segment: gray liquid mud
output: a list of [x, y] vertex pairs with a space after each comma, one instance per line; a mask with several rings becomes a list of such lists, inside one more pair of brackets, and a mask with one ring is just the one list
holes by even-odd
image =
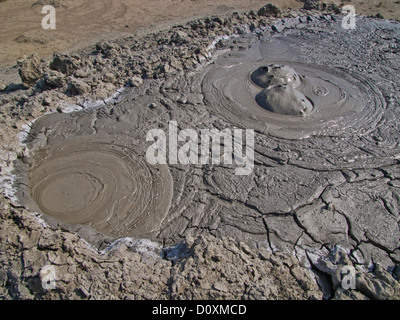
[[[269, 59], [264, 61], [263, 50], [267, 50], [269, 41], [261, 40], [247, 54], [243, 54], [241, 62], [230, 65], [227, 58], [222, 58], [222, 65], [218, 66], [219, 60], [206, 76], [203, 85], [204, 94], [209, 106], [219, 105], [217, 112], [228, 122], [266, 132], [274, 136], [292, 139], [298, 139], [318, 135], [333, 135], [348, 134], [348, 128], [354, 134], [367, 128], [374, 127], [381, 117], [385, 107], [385, 102], [382, 95], [372, 82], [367, 81], [352, 71], [347, 73], [340, 70], [314, 64], [300, 62], [298, 58], [293, 61], [280, 61], [279, 40], [274, 40], [275, 58], [271, 52], [267, 55]], [[271, 70], [279, 68], [279, 75], [274, 75], [272, 71], [266, 71], [264, 76], [261, 68], [268, 68], [268, 63]], [[282, 42], [282, 52], [288, 54], [289, 48]], [[296, 57], [293, 53], [290, 57]], [[283, 67], [286, 71], [282, 72]]]
[[[294, 252], [306, 262], [316, 255], [326, 255], [336, 244], [346, 248], [358, 263], [378, 262], [392, 267], [400, 261], [399, 203], [400, 199], [400, 149], [398, 143], [400, 137], [399, 82], [399, 24], [359, 19], [356, 32], [343, 30], [339, 22], [321, 23], [316, 30], [294, 29], [275, 37], [266, 30], [261, 40], [255, 32], [227, 41], [213, 62], [194, 71], [170, 76], [166, 79], [148, 80], [141, 87], [130, 90], [119, 102], [98, 109], [69, 114], [53, 114], [35, 121], [27, 144], [32, 156], [20, 165], [20, 175], [26, 182], [20, 184], [19, 199], [26, 206], [68, 225], [85, 225], [108, 237], [139, 236], [174, 244], [188, 232], [208, 232], [220, 236], [228, 236], [276, 251]], [[235, 177], [233, 165], [168, 165], [153, 167], [145, 162], [146, 134], [150, 129], [158, 128], [167, 131], [170, 120], [176, 121], [180, 129], [242, 128], [255, 130], [255, 166], [251, 175]]]
[[40, 159], [30, 171], [30, 193], [39, 210], [66, 223], [77, 224], [87, 224], [106, 235], [114, 237], [121, 237], [127, 234], [134, 235], [151, 232], [159, 226], [168, 212], [170, 206], [172, 193], [172, 178], [166, 166], [148, 166], [142, 154], [138, 154], [138, 148], [132, 143], [120, 144], [122, 139], [114, 140], [97, 137], [79, 137], [68, 139], [62, 144], [41, 150], [35, 155], [35, 159]]

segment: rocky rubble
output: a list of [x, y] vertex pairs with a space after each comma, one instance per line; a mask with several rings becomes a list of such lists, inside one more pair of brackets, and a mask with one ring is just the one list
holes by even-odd
[[[4, 299], [320, 299], [324, 298], [347, 299], [399, 299], [400, 289], [395, 269], [389, 272], [377, 264], [370, 265], [370, 270], [354, 262], [355, 252], [349, 253], [337, 247], [323, 257], [305, 256], [306, 263], [294, 255], [250, 247], [245, 243], [225, 236], [217, 237], [206, 230], [199, 236], [184, 235], [175, 246], [130, 239], [120, 240], [101, 250], [94, 248], [76, 234], [61, 228], [54, 230], [36, 216], [18, 205], [9, 186], [12, 181], [13, 160], [26, 156], [27, 150], [16, 137], [28, 132], [31, 121], [47, 113], [62, 112], [59, 101], [67, 102], [85, 108], [89, 99], [110, 104], [107, 99], [118, 89], [125, 86], [139, 87], [149, 79], [166, 79], [181, 72], [189, 72], [210, 61], [210, 54], [225, 42], [224, 37], [253, 32], [260, 28], [269, 28], [272, 33], [279, 33], [287, 29], [300, 29], [312, 26], [318, 32], [318, 24], [335, 20], [335, 8], [329, 7], [308, 8], [305, 4], [305, 11], [280, 12], [269, 6], [253, 12], [200, 19], [185, 25], [147, 35], [141, 38], [131, 37], [111, 42], [100, 43], [77, 54], [55, 53], [49, 62], [34, 55], [18, 62], [23, 88], [13, 85], [0, 85], [0, 118], [1, 124], [0, 137], [3, 141], [0, 155], [1, 175], [0, 185], [5, 196], [1, 203], [0, 244], [0, 297]], [[285, 231], [268, 235], [269, 239], [290, 238], [289, 244], [301, 238], [291, 239], [290, 228], [303, 238], [314, 238], [311, 225], [309, 230], [303, 217], [310, 213], [298, 210], [295, 218], [304, 229], [288, 224]], [[356, 290], [344, 290], [341, 285], [341, 271], [344, 265], [355, 265], [357, 272]], [[46, 264], [55, 267], [56, 290], [43, 290], [41, 271]], [[333, 223], [347, 223], [349, 218], [339, 213]], [[265, 224], [271, 227], [278, 221], [265, 216]], [[372, 245], [357, 239], [358, 245]], [[362, 231], [357, 230], [357, 237], [362, 237]], [[317, 239], [323, 248], [324, 239]], [[282, 216], [282, 223], [286, 223], [286, 217]]]
[[29, 57], [20, 61], [18, 61], [19, 69], [19, 73], [22, 81], [24, 85], [29, 86], [34, 85], [39, 79], [42, 76], [41, 63], [40, 57], [35, 53]]
[[[321, 299], [321, 294], [310, 273], [290, 257], [265, 251], [252, 250], [246, 245], [231, 239], [220, 239], [207, 235], [196, 238], [189, 237], [179, 248], [163, 248], [157, 244], [146, 241], [120, 240], [104, 251], [98, 252], [76, 235], [60, 230], [55, 231], [38, 226], [34, 217], [25, 217], [21, 210], [15, 209], [7, 216], [2, 216], [1, 237], [2, 249], [0, 257], [2, 268], [0, 275], [0, 297], [6, 299], [170, 299]], [[42, 286], [43, 276], [40, 272], [43, 267], [49, 265], [54, 266], [56, 290], [44, 290]], [[12, 232], [16, 223], [20, 229], [18, 233]], [[178, 251], [178, 258], [172, 252]]]

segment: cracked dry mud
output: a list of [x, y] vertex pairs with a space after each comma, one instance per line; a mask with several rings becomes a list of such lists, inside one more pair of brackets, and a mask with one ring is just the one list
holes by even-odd
[[[283, 298], [398, 299], [400, 293], [397, 278], [400, 258], [399, 191], [400, 168], [399, 163], [399, 43], [400, 27], [398, 23], [359, 17], [355, 32], [341, 29], [340, 16], [325, 15], [301, 16], [272, 20], [258, 27], [248, 28], [249, 22], [240, 24], [240, 31], [215, 41], [217, 50], [199, 57], [193, 68], [179, 69], [125, 90], [117, 98], [99, 106], [72, 113], [54, 113], [38, 118], [32, 125], [26, 140], [25, 154], [14, 164], [17, 174], [16, 201], [8, 223], [14, 220], [23, 228], [33, 224], [34, 216], [18, 210], [18, 205], [38, 214], [49, 227], [30, 227], [30, 234], [17, 237], [25, 256], [31, 253], [34, 267], [24, 266], [23, 281], [6, 294], [48, 297], [57, 293], [38, 290], [38, 271], [47, 261], [61, 270], [63, 287], [57, 294], [62, 297], [169, 298]], [[179, 129], [255, 129], [255, 167], [249, 176], [237, 176], [230, 165], [149, 165], [145, 160], [147, 131], [157, 128], [168, 132], [168, 121], [177, 121]], [[341, 268], [345, 265], [355, 265], [358, 273], [356, 290], [346, 291], [341, 286]], [[2, 275], [3, 283], [20, 283], [10, 269]], [[182, 28], [170, 38], [196, 33], [196, 28]], [[117, 291], [113, 286], [119, 277], [125, 280]], [[100, 284], [109, 276], [109, 292]], [[75, 275], [85, 279], [81, 286], [76, 286]], [[148, 265], [156, 273], [144, 278]], [[287, 100], [298, 104], [287, 111]], [[88, 249], [80, 237], [99, 251]], [[123, 45], [128, 48], [134, 43], [127, 38]], [[275, 24], [284, 26], [281, 32], [277, 31]], [[257, 19], [251, 13], [246, 19]], [[287, 78], [282, 80], [282, 68]]]

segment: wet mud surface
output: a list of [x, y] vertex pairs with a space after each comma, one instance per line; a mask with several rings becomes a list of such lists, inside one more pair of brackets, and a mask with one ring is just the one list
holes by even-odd
[[60, 146], [43, 150], [40, 154], [36, 155], [37, 165], [30, 170], [30, 193], [40, 211], [67, 223], [74, 224], [87, 224], [107, 235], [115, 237], [119, 237], [128, 235], [132, 236], [152, 231], [158, 227], [165, 217], [171, 204], [172, 186], [172, 180], [167, 167], [150, 167], [145, 161], [142, 154], [138, 154], [137, 147], [132, 142], [123, 144], [121, 138], [111, 140], [107, 137], [85, 138], [80, 139], [69, 139]]
[[[93, 246], [101, 247], [120, 237], [144, 237], [168, 245], [174, 245], [189, 234], [211, 234], [219, 238], [231, 237], [255, 247], [277, 252], [294, 253], [303, 265], [322, 272], [323, 266], [316, 267], [319, 257], [330, 255], [338, 245], [346, 251], [354, 264], [369, 266], [378, 263], [391, 272], [396, 272], [400, 257], [399, 207], [400, 203], [399, 92], [399, 46], [400, 28], [398, 23], [359, 18], [356, 32], [342, 30], [339, 19], [330, 16], [313, 28], [301, 27], [301, 18], [291, 20], [297, 26], [278, 33], [268, 27], [220, 40], [213, 56], [206, 59], [195, 70], [168, 75], [165, 79], [147, 79], [140, 87], [130, 88], [112, 103], [79, 112], [50, 114], [34, 121], [27, 143], [31, 154], [18, 164], [20, 178], [19, 201], [30, 210], [45, 214], [41, 217], [53, 225], [76, 231]], [[255, 168], [249, 176], [236, 176], [231, 165], [151, 165], [146, 162], [145, 151], [151, 144], [145, 140], [147, 132], [153, 128], [168, 131], [168, 121], [177, 121], [179, 129], [255, 129]]]

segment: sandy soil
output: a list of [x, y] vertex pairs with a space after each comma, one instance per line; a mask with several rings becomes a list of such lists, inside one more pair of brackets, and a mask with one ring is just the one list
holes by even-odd
[[[77, 0], [62, 0], [53, 2], [56, 8], [57, 30], [42, 30], [41, 21], [44, 16], [41, 12], [43, 4], [53, 1], [20, 0], [0, 3], [1, 8], [0, 17], [1, 42], [0, 53], [0, 68], [15, 63], [16, 59], [24, 55], [28, 55], [35, 51], [42, 56], [48, 55], [55, 51], [62, 51], [85, 46], [100, 40], [104, 40], [139, 32], [141, 28], [148, 28], [157, 24], [178, 22], [183, 18], [189, 18], [197, 16], [204, 16], [213, 13], [217, 14], [232, 10], [246, 10], [260, 7], [266, 2], [259, 0], [246, 0], [242, 1], [236, 0], [167, 0], [107, 0], [99, 1]], [[282, 8], [301, 6], [295, 0], [271, 1], [272, 2], [280, 2]]]
[[[186, 19], [214, 14], [221, 14], [225, 12], [257, 9], [268, 3], [275, 3], [282, 9], [303, 7], [303, 3], [298, 0], [170, 0], [104, 0], [100, 1], [78, 0], [13, 0], [15, 1], [6, 0], [0, 3], [0, 67], [14, 65], [17, 59], [36, 52], [43, 57], [47, 57], [55, 51], [68, 51], [84, 47], [101, 40], [107, 40], [135, 33], [147, 32], [151, 27], [157, 29], [181, 22]], [[342, 2], [335, 0], [335, 4], [354, 4], [357, 13], [368, 14], [375, 14], [380, 11], [386, 18], [400, 18], [400, 1], [396, 0], [346, 0]], [[56, 30], [42, 30], [41, 22], [44, 15], [40, 12], [45, 4], [53, 4], [56, 9]]]

